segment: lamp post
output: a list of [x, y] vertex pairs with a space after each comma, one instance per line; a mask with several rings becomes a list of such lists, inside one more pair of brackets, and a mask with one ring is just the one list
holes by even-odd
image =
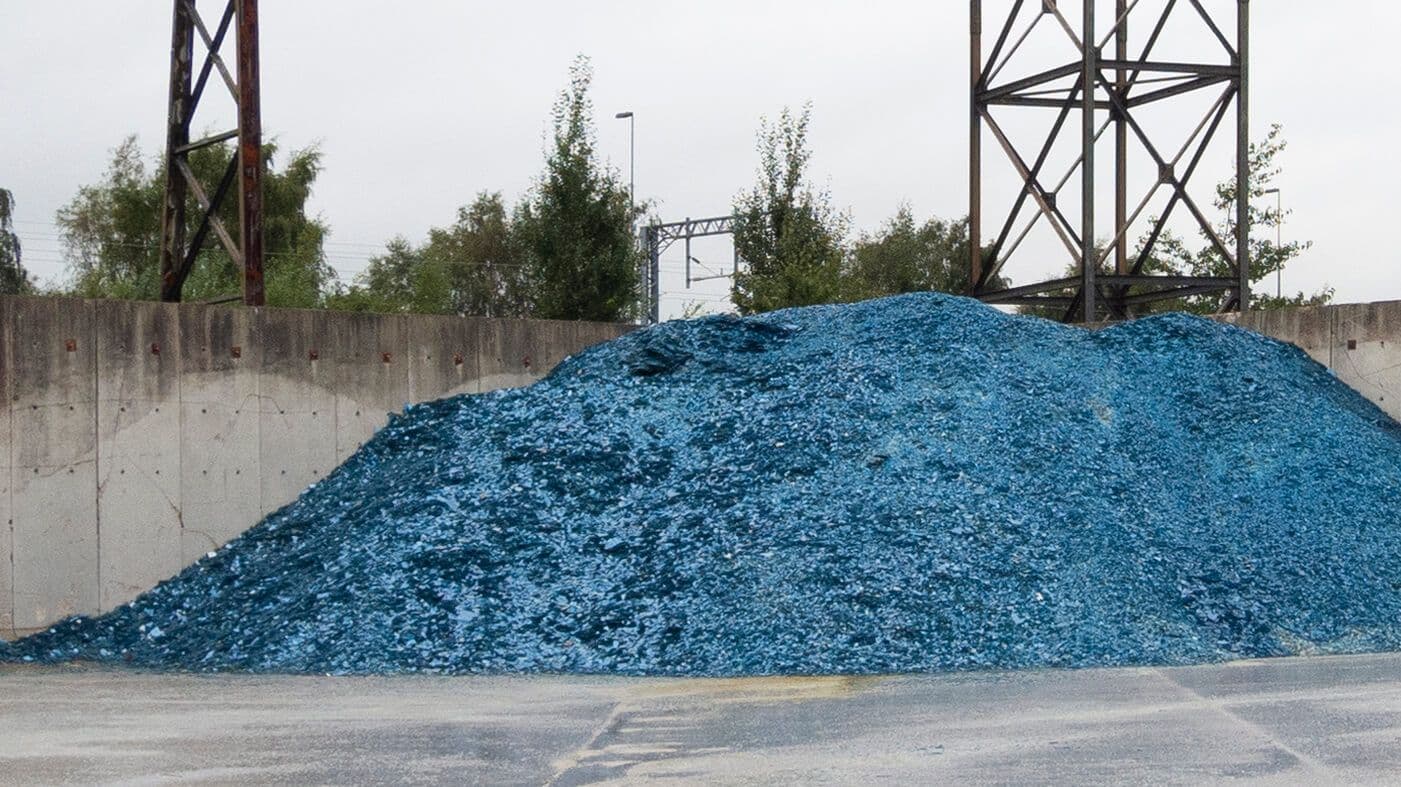
[[635, 117], [633, 111], [624, 111], [616, 114], [615, 119], [628, 119], [629, 126], [629, 226], [634, 244], [642, 251], [645, 245], [651, 262], [640, 270], [641, 287], [640, 300], [644, 308], [643, 314], [650, 315], [650, 321], [654, 324], [659, 322], [660, 296], [659, 280], [660, 276], [660, 268], [655, 249], [639, 232], [636, 221], [635, 178]]
[[635, 117], [633, 111], [627, 111], [616, 113], [615, 119], [625, 119], [629, 120], [630, 128], [630, 185], [629, 189], [630, 203], [630, 222], [635, 211]]
[[[1276, 213], [1276, 229], [1277, 233], [1276, 246], [1276, 254], [1282, 246], [1282, 225], [1283, 221], [1281, 192], [1279, 188], [1275, 187], [1263, 191], [1262, 194], [1274, 194], [1276, 197], [1277, 208]], [[1277, 268], [1277, 299], [1282, 299], [1282, 262]]]

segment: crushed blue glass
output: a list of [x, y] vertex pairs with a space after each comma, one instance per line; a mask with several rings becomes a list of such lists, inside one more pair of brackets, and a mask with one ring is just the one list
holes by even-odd
[[583, 352], [531, 387], [410, 406], [329, 477], [241, 537], [124, 607], [96, 619], [73, 619], [0, 650], [0, 659], [48, 662], [91, 660], [173, 670], [308, 673], [595, 673], [645, 675], [855, 674], [1062, 666], [1187, 664], [1247, 657], [1394, 650], [1401, 646], [1401, 427], [1297, 349], [1230, 326], [1174, 313], [1091, 332], [1000, 312], [967, 299], [923, 293], [849, 305], [788, 310], [752, 318], [714, 317], [659, 325]]

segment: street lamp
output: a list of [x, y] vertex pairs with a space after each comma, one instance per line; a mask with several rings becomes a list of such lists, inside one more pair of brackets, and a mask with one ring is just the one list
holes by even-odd
[[630, 200], [630, 223], [632, 220], [632, 215], [635, 211], [635, 119], [633, 111], [627, 111], [616, 113], [615, 119], [625, 119], [629, 120], [630, 128], [630, 186], [629, 190]]
[[[1277, 203], [1276, 222], [1277, 237], [1276, 248], [1276, 254], [1282, 246], [1282, 225], [1283, 221], [1281, 192], [1279, 188], [1275, 187], [1262, 191], [1262, 195], [1275, 194]], [[1282, 261], [1277, 269], [1277, 299], [1282, 299]]]

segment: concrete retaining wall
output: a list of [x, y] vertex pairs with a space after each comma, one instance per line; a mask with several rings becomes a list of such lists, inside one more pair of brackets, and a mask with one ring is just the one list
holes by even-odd
[[0, 638], [32, 633], [68, 615], [101, 613], [123, 604], [234, 537], [335, 468], [406, 403], [529, 384], [574, 352], [625, 333], [627, 325], [387, 315], [50, 298], [5, 298], [0, 306]]
[[1393, 418], [1401, 422], [1401, 301], [1369, 303], [1256, 312], [1222, 318], [1230, 322], [1271, 337], [1297, 345], [1317, 361], [1331, 369], [1341, 381], [1356, 389]]

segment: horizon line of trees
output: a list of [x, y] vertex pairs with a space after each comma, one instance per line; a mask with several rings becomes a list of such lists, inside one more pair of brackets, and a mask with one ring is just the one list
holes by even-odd
[[[277, 143], [264, 145], [265, 278], [269, 305], [376, 312], [623, 321], [641, 317], [639, 273], [645, 257], [632, 232], [651, 205], [635, 201], [616, 169], [601, 164], [596, 150], [589, 59], [579, 55], [554, 106], [543, 171], [515, 205], [508, 205], [499, 191], [482, 191], [445, 227], [433, 227], [421, 243], [395, 236], [349, 283], [339, 280], [323, 248], [330, 231], [324, 220], [307, 214], [307, 203], [323, 165], [317, 146], [292, 151], [279, 169]], [[774, 121], [762, 118], [757, 136], [758, 169], [755, 183], [734, 198], [735, 249], [747, 265], [734, 276], [730, 298], [740, 314], [925, 291], [967, 294], [969, 226], [966, 219], [917, 218], [906, 201], [876, 229], [852, 236], [850, 215], [833, 207], [830, 193], [811, 184], [810, 103], [796, 114], [785, 108]], [[160, 209], [164, 191], [164, 164], [147, 169], [134, 135], [119, 144], [101, 182], [83, 187], [57, 214], [69, 279], [57, 287], [40, 287], [23, 267], [19, 240], [11, 225], [15, 197], [0, 188], [0, 293], [44, 293], [133, 299], [158, 297]], [[1227, 265], [1202, 233], [1203, 246], [1191, 249], [1185, 239], [1166, 232], [1144, 272], [1183, 275], [1221, 275]], [[1273, 275], [1310, 246], [1307, 241], [1278, 245], [1253, 231], [1279, 226], [1289, 211], [1251, 208], [1252, 283]], [[213, 299], [239, 291], [239, 271], [217, 243], [207, 246], [184, 287], [187, 300]], [[1251, 195], [1263, 195], [1280, 171], [1275, 158], [1286, 148], [1279, 125], [1251, 148]], [[191, 153], [190, 165], [201, 178], [216, 180], [230, 154], [226, 147], [212, 146]], [[1258, 309], [1329, 302], [1331, 289], [1308, 295], [1255, 295]], [[1202, 296], [1155, 304], [1153, 310], [1215, 311], [1216, 302]], [[1234, 180], [1216, 187], [1217, 207], [1234, 204]], [[1216, 229], [1222, 237], [1233, 237], [1237, 229], [1228, 222]], [[225, 221], [237, 222], [236, 205], [229, 204]]]
[[[396, 236], [350, 283], [339, 280], [324, 247], [330, 230], [325, 221], [308, 213], [307, 204], [323, 164], [318, 146], [292, 151], [284, 164], [276, 142], [265, 144], [263, 185], [265, 281], [268, 304], [273, 306], [390, 312], [416, 312], [610, 321], [626, 321], [637, 315], [640, 254], [631, 229], [647, 208], [636, 204], [617, 172], [598, 161], [589, 92], [593, 73], [588, 58], [579, 56], [571, 68], [569, 85], [554, 104], [543, 170], [519, 203], [508, 209], [499, 192], [483, 192], [459, 210], [453, 225], [433, 229], [420, 245]], [[161, 206], [164, 196], [165, 164], [147, 167], [134, 135], [119, 143], [101, 180], [83, 187], [56, 215], [66, 263], [66, 280], [55, 286], [40, 287], [23, 268], [18, 240], [9, 223], [14, 200], [8, 191], [0, 192], [0, 293], [36, 293], [124, 299], [158, 298]], [[221, 298], [240, 291], [240, 272], [220, 246], [206, 243], [184, 287], [184, 298], [193, 301]], [[231, 154], [229, 145], [213, 145], [191, 152], [188, 164], [202, 182], [216, 182]], [[237, 224], [237, 205], [230, 201], [220, 214], [226, 223]], [[192, 198], [187, 212], [190, 235], [200, 213]]]

